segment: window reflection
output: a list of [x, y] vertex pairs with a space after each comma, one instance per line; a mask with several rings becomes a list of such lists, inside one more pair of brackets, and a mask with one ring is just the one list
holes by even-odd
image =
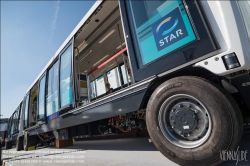
[[96, 84], [97, 96], [99, 96], [105, 93], [106, 93], [106, 91], [104, 79], [103, 75], [99, 77], [96, 79]]
[[44, 119], [45, 107], [44, 103], [45, 95], [45, 76], [42, 76], [44, 77], [40, 80], [39, 87], [39, 96], [38, 101], [39, 99], [39, 104], [38, 109], [39, 107], [38, 112], [38, 120], [42, 120]]
[[28, 107], [29, 99], [29, 95], [27, 95], [25, 101], [25, 109], [23, 122], [23, 126], [26, 127], [28, 124]]
[[157, 0], [153, 1], [147, 0], [136, 1], [131, 0], [127, 1], [129, 8], [129, 15], [131, 23], [131, 28], [134, 35], [134, 39], [137, 50], [137, 56], [140, 67], [151, 62], [193, 41], [196, 40], [196, 37], [192, 26], [182, 1], [180, 0], [167, 0], [165, 1]]
[[60, 64], [60, 95], [61, 107], [63, 107], [73, 102], [72, 85], [71, 65], [71, 54], [72, 50], [71, 46], [69, 46], [66, 51], [62, 54]]
[[109, 82], [111, 88], [115, 89], [116, 88], [120, 86], [121, 86], [120, 79], [119, 70], [118, 72], [118, 67], [117, 67], [113, 69], [108, 72], [107, 73], [108, 82]]
[[96, 97], [97, 97], [96, 94], [95, 82], [93, 80], [91, 83], [90, 81], [91, 93], [91, 97], [92, 99]]
[[47, 120], [50, 120], [57, 116], [49, 116], [51, 115], [58, 111], [59, 107], [58, 100], [58, 70], [59, 72], [58, 68], [59, 64], [57, 61], [49, 71], [48, 74], [47, 90], [46, 95], [46, 104], [47, 116]]

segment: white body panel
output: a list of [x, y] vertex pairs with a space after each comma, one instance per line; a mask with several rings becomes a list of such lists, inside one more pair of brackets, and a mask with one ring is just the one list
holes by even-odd
[[[208, 70], [217, 75], [226, 75], [237, 71], [244, 70], [250, 70], [250, 49], [249, 39], [247, 35], [242, 17], [237, 5], [237, 1], [200, 1], [204, 9], [209, 22], [211, 26], [213, 32], [221, 48], [215, 52], [209, 54], [214, 56], [199, 62], [194, 65], [196, 67], [202, 67]], [[241, 67], [229, 70], [226, 69], [221, 57], [225, 55], [234, 52], [235, 52], [241, 65]], [[215, 59], [217, 56], [219, 59], [217, 62]], [[204, 63], [207, 62], [207, 65]]]

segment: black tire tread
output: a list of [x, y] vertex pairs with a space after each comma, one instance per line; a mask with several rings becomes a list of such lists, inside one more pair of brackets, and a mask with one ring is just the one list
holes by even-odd
[[[170, 92], [168, 91], [175, 91], [176, 87], [166, 91], [166, 88], [169, 84], [178, 82], [182, 82], [185, 84], [193, 84], [191, 85], [201, 88], [202, 86], [207, 88], [207, 89], [212, 91], [218, 97], [216, 98], [220, 97], [224, 108], [227, 107], [227, 111], [230, 121], [231, 127], [230, 136], [227, 138], [231, 138], [229, 143], [227, 147], [222, 147], [224, 148], [220, 150], [234, 150], [238, 145], [240, 141], [243, 130], [243, 120], [241, 112], [239, 107], [236, 102], [230, 94], [222, 88], [217, 85], [206, 80], [202, 78], [191, 76], [184, 76], [175, 78], [169, 80], [160, 85], [154, 92], [149, 100], [147, 108], [146, 119], [149, 134], [155, 145], [166, 157], [175, 162], [181, 165], [216, 165], [222, 162], [219, 155], [217, 150], [217, 154], [201, 160], [195, 160], [195, 155], [193, 160], [188, 161], [183, 159], [177, 158], [172, 151], [174, 149], [169, 149], [168, 147], [164, 147], [161, 142], [164, 136], [161, 133], [154, 129], [150, 129], [150, 128], [154, 122], [153, 121], [155, 120], [150, 111], [155, 108], [154, 104], [156, 100], [160, 99], [165, 94]], [[194, 149], [190, 149], [190, 151], [192, 154]], [[160, 133], [162, 136], [155, 136]]]
[[12, 147], [12, 142], [10, 141], [6, 141], [5, 144], [5, 150], [11, 149]]
[[24, 150], [23, 149], [23, 136], [18, 136], [16, 142], [16, 151]]

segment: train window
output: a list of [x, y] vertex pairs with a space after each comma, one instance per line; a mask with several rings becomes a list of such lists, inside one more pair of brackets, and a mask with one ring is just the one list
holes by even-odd
[[13, 118], [12, 121], [10, 129], [10, 134], [11, 136], [14, 132], [14, 129]]
[[49, 69], [47, 79], [48, 79], [47, 81], [46, 98], [46, 107], [47, 115], [46, 119], [49, 120], [54, 119], [52, 118], [57, 117], [56, 114], [59, 108], [58, 97], [58, 83], [59, 77], [58, 79], [59, 73], [59, 68], [58, 70], [59, 65], [58, 60], [53, 66], [53, 67]]
[[[25, 104], [26, 98], [25, 97], [23, 101], [22, 102], [22, 103], [19, 114], [19, 122], [20, 124], [23, 120], [23, 128], [24, 126], [24, 118]], [[20, 116], [23, 115], [23, 117]], [[21, 120], [22, 120], [22, 121], [21, 122]]]
[[72, 48], [70, 45], [65, 52], [61, 55], [60, 68], [60, 95], [61, 107], [67, 106], [69, 104], [73, 102], [72, 82], [71, 65], [71, 58]]
[[[127, 78], [128, 75], [128, 77], [129, 83], [131, 81], [130, 76], [128, 73], [129, 72], [126, 72], [125, 66], [123, 63], [120, 67], [123, 81], [124, 84], [127, 84], [128, 83]], [[127, 74], [127, 75], [126, 75], [126, 74]]]
[[96, 82], [96, 86], [97, 96], [99, 96], [105, 93], [106, 93], [106, 91], [104, 79], [103, 75], [102, 75], [95, 80]]
[[14, 116], [14, 131], [12, 132], [16, 133], [18, 131], [18, 127], [19, 123], [18, 122], [18, 117], [20, 105], [16, 110]]
[[37, 119], [40, 120], [44, 120], [45, 108], [44, 100], [45, 98], [45, 78], [47, 77], [43, 76], [39, 83], [39, 92], [38, 96], [39, 94], [38, 103], [39, 101], [38, 106], [38, 115]]
[[135, 39], [139, 54], [138, 53], [138, 58], [140, 66], [147, 64], [173, 51], [178, 49], [191, 42], [197, 40], [190, 20], [183, 4], [182, 0], [168, 1], [160, 1], [162, 0], [150, 1], [145, 0], [137, 1], [130, 0], [125, 2], [127, 2], [129, 6], [129, 12], [132, 30], [135, 34]]
[[20, 109], [22, 105], [22, 102], [18, 107], [15, 112], [15, 127], [14, 132], [18, 132], [19, 122], [19, 117]]
[[111, 88], [115, 89], [116, 88], [120, 86], [121, 86], [120, 77], [119, 71], [117, 66], [116, 68], [115, 68], [111, 70], [106, 73], [107, 74], [107, 78]]
[[95, 85], [95, 81], [91, 81], [93, 82], [90, 82], [91, 92], [91, 97], [92, 99], [96, 97], [96, 90]]
[[[28, 127], [32, 126], [36, 124], [36, 121], [38, 117], [38, 92], [39, 88], [38, 90], [39, 84], [41, 82], [36, 82], [36, 84], [31, 88], [30, 92], [29, 101], [28, 118]], [[41, 81], [40, 79], [39, 81]]]
[[12, 114], [10, 121], [9, 125], [10, 123], [9, 130], [9, 135], [12, 135], [13, 133], [13, 120], [14, 114]]
[[29, 104], [28, 106], [29, 102], [29, 95], [27, 95], [25, 99], [25, 106], [24, 110], [25, 108], [24, 112], [23, 125], [25, 127], [29, 126], [28, 125], [28, 112]]
[[16, 115], [17, 111], [15, 111], [13, 115], [12, 129], [12, 132], [14, 135], [16, 127], [16, 122], [17, 120]]
[[19, 122], [18, 116], [19, 114], [19, 107], [17, 111], [16, 110], [15, 123], [15, 134], [18, 130]]

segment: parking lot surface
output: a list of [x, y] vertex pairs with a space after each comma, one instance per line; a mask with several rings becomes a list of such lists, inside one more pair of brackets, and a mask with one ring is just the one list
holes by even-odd
[[[96, 166], [162, 166], [174, 166], [178, 165], [171, 161], [166, 158], [157, 150], [153, 144], [148, 141], [148, 136], [143, 138], [128, 138], [120, 139], [98, 140], [76, 141], [73, 146], [61, 149], [57, 149], [53, 146], [49, 147], [40, 148], [36, 150], [26, 152], [22, 151], [16, 153], [14, 148], [9, 150], [4, 150], [3, 153], [4, 160], [6, 165], [11, 166], [41, 166], [48, 165], [52, 166], [67, 165], [69, 164], [73, 166], [79, 165]], [[249, 153], [250, 149], [249, 136], [244, 136], [239, 147], [239, 151], [247, 151], [247, 161], [227, 161], [219, 165], [222, 166], [235, 166], [236, 164], [240, 166], [249, 165], [250, 161], [250, 155]]]

